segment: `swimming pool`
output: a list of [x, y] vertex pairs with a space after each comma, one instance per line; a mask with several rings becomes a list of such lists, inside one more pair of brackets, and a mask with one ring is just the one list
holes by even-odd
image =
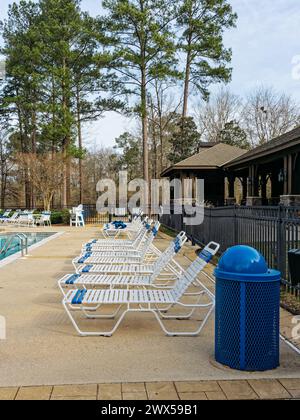
[[[40, 232], [38, 233], [22, 233], [27, 236], [28, 240], [28, 247], [30, 247], [37, 244], [42, 241], [46, 240], [52, 236], [56, 235], [56, 233], [47, 233]], [[20, 240], [16, 237], [14, 237], [9, 247], [5, 253], [0, 254], [0, 261], [5, 259], [21, 251], [21, 249]], [[14, 234], [1, 234], [0, 232], [0, 252], [4, 246], [6, 242], [10, 237], [16, 235]]]

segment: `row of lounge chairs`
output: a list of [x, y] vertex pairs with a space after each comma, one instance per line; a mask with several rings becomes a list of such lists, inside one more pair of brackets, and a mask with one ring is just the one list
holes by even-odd
[[35, 216], [34, 211], [25, 210], [25, 211], [18, 210], [14, 211], [10, 210], [6, 210], [2, 216], [0, 216], [0, 223], [8, 225], [21, 226], [31, 227], [40, 226], [51, 226], [51, 212], [42, 212], [44, 213]]
[[[143, 220], [138, 217], [123, 230], [123, 234], [128, 235], [128, 239], [95, 239], [83, 245], [81, 255], [72, 260], [76, 273], [68, 274], [58, 281], [58, 285], [63, 295], [63, 305], [77, 333], [82, 336], [112, 336], [116, 331], [127, 313], [132, 312], [136, 314], [149, 312], [154, 315], [165, 334], [169, 336], [194, 336], [200, 334], [215, 306], [215, 299], [213, 293], [199, 280], [199, 274], [219, 250], [219, 245], [212, 242], [206, 246], [195, 261], [185, 271], [175, 260], [175, 256], [180, 253], [187, 240], [186, 234], [182, 231], [163, 253], [155, 245], [155, 240], [160, 228], [160, 222], [153, 223], [147, 219]], [[171, 331], [166, 325], [167, 320], [191, 320], [197, 310], [205, 311], [195, 331], [188, 331], [184, 328], [178, 331]], [[82, 316], [86, 319], [103, 320], [107, 319], [116, 321], [110, 330], [86, 331], [80, 326]], [[104, 226], [106, 238], [108, 227]]]

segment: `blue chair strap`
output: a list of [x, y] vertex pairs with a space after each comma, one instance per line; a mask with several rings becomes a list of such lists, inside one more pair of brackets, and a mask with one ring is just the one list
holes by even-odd
[[81, 305], [85, 296], [85, 295], [87, 292], [87, 290], [85, 289], [81, 290], [78, 290], [75, 295], [72, 301], [72, 305]]
[[200, 253], [199, 258], [200, 258], [204, 260], [204, 261], [208, 263], [212, 260], [213, 256], [209, 251], [205, 250], [204, 250]]
[[89, 273], [90, 271], [93, 267], [93, 265], [88, 265], [82, 269], [82, 273]]
[[155, 238], [158, 234], [158, 229], [155, 227], [153, 227], [152, 230], [152, 232]]
[[78, 278], [80, 278], [80, 275], [79, 274], [75, 274], [70, 277], [68, 279], [65, 283], [67, 285], [73, 285]]

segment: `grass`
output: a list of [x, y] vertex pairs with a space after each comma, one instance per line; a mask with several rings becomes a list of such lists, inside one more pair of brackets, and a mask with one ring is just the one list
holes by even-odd
[[160, 229], [161, 232], [173, 238], [176, 238], [177, 234], [175, 231], [163, 225], [162, 225]]
[[300, 302], [299, 297], [294, 296], [292, 293], [289, 293], [284, 290], [282, 290], [281, 295], [281, 303], [282, 307], [294, 315], [300, 315]]

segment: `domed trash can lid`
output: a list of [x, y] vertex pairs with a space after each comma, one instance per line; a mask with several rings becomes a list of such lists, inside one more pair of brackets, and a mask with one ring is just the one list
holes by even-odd
[[257, 281], [264, 282], [281, 281], [281, 273], [278, 271], [269, 269], [265, 258], [255, 248], [240, 245], [229, 248], [223, 255], [219, 261], [218, 267], [215, 271], [216, 278], [226, 280], [250, 282]]

